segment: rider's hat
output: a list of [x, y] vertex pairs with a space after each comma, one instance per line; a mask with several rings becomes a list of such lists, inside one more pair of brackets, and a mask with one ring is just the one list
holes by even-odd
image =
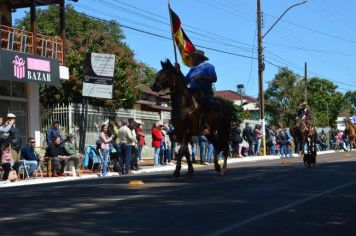
[[303, 102], [299, 105], [308, 105], [308, 103], [307, 102]]
[[194, 55], [199, 57], [203, 60], [205, 61], [210, 59], [209, 58], [205, 56], [205, 55], [204, 51], [200, 50], [195, 50], [194, 52], [190, 52], [190, 55]]

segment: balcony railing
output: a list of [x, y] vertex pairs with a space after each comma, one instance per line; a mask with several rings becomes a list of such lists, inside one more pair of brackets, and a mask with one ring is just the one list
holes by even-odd
[[36, 53], [36, 55], [49, 58], [58, 59], [60, 64], [63, 64], [63, 60], [64, 56], [63, 51], [63, 40], [59, 37], [50, 37], [38, 34], [36, 36], [36, 46], [34, 51], [33, 48], [33, 43], [34, 37], [32, 32], [1, 25], [1, 48], [9, 50], [17, 51], [25, 53], [32, 54]]

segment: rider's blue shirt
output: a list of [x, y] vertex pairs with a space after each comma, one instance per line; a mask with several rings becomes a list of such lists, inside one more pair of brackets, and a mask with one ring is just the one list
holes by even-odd
[[193, 88], [204, 90], [212, 90], [212, 83], [210, 82], [199, 80], [192, 79], [196, 76], [206, 76], [217, 77], [216, 74], [214, 66], [208, 63], [202, 62], [204, 63], [202, 63], [195, 67], [191, 68], [186, 76], [186, 83], [189, 84], [189, 87], [195, 89]]

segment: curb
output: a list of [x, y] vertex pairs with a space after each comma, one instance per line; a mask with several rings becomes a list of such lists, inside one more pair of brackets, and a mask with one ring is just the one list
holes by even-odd
[[[90, 179], [101, 178], [96, 174], [89, 174], [87, 175], [83, 175], [79, 177], [73, 177], [69, 176], [65, 177], [40, 178], [32, 179], [27, 179], [19, 181], [13, 182], [4, 181], [0, 181], [0, 188], [23, 186], [51, 183], [70, 181], [74, 181], [86, 179]], [[265, 161], [282, 159], [281, 156], [253, 156], [251, 157], [233, 158], [229, 158], [227, 163], [257, 162], [261, 161]], [[145, 173], [155, 173], [160, 172], [171, 171], [175, 170], [175, 165], [165, 165], [167, 166], [151, 167], [145, 168], [141, 170], [137, 171], [131, 171], [132, 175], [140, 174]], [[332, 150], [330, 151], [325, 151], [319, 152], [316, 154], [321, 155], [334, 153], [338, 153]], [[109, 177], [120, 176], [117, 172], [109, 172], [107, 176]], [[195, 165], [194, 168], [201, 168], [207, 165]], [[188, 168], [186, 164], [182, 165], [182, 169], [186, 169]], [[299, 157], [299, 154], [292, 154], [292, 158], [295, 157]], [[348, 151], [344, 153], [349, 153]], [[211, 165], [213, 164], [208, 164]]]

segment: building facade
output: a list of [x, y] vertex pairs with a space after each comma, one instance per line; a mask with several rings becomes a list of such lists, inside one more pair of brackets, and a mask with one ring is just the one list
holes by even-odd
[[[1, 83], [0, 90], [0, 116], [6, 117], [7, 113], [14, 113], [16, 116], [16, 125], [23, 137], [35, 136], [35, 131], [40, 131], [40, 121], [41, 123], [39, 96], [39, 88], [40, 84], [55, 85], [59, 85], [60, 71], [68, 72], [68, 68], [60, 67], [64, 62], [64, 0], [39, 1], [33, 0], [29, 1], [19, 0], [5, 0], [0, 3], [0, 12], [1, 16], [0, 29], [0, 79]], [[57, 4], [60, 8], [61, 25], [59, 34], [57, 34], [62, 36], [53, 37], [37, 34], [36, 29], [36, 8], [40, 6]], [[31, 30], [29, 31], [12, 27], [12, 21], [11, 12], [15, 11], [20, 8], [30, 8], [31, 22]]]

